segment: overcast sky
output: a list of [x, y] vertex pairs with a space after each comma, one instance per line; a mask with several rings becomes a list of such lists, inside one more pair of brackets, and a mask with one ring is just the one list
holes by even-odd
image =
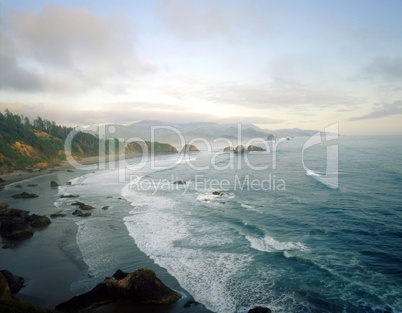
[[83, 1], [0, 0], [0, 109], [9, 108], [12, 112], [32, 116], [40, 116], [70, 126], [94, 123], [127, 123], [147, 119], [177, 122], [206, 121], [253, 123], [267, 129], [294, 128], [322, 130], [332, 123], [339, 122], [340, 133], [349, 135], [370, 134], [402, 134], [402, 0], [288, 1], [249, 0], [239, 1], [210, 0], [112, 1], [87, 0]]

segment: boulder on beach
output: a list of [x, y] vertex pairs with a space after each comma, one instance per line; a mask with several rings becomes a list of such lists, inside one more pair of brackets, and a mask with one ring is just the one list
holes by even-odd
[[57, 187], [60, 185], [55, 181], [51, 181], [50, 184], [51, 187]]
[[182, 296], [165, 285], [157, 277], [154, 271], [146, 268], [141, 268], [128, 274], [118, 270], [112, 277], [108, 277], [90, 291], [84, 294], [75, 297], [66, 302], [59, 304], [55, 309], [61, 312], [71, 313], [82, 312], [112, 303], [121, 302], [158, 305], [167, 305], [177, 302]]
[[35, 198], [39, 196], [38, 195], [34, 193], [31, 193], [23, 192], [19, 194], [16, 194], [12, 195], [12, 198], [21, 199]]

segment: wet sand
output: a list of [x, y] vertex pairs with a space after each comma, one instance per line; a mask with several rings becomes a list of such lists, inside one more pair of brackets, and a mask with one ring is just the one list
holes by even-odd
[[[72, 283], [86, 276], [88, 267], [83, 260], [82, 254], [76, 242], [78, 227], [73, 220], [61, 217], [51, 219], [52, 223], [47, 227], [36, 231], [33, 237], [22, 241], [15, 242], [15, 246], [9, 249], [0, 249], [0, 269], [7, 269], [16, 275], [24, 277], [25, 285], [16, 296], [21, 299], [38, 306], [53, 308], [58, 304], [66, 301], [75, 296], [70, 289]], [[0, 202], [7, 202], [11, 207], [27, 210], [33, 213], [47, 216], [58, 211], [54, 204], [59, 197], [57, 188], [50, 188], [50, 181], [55, 180], [61, 185], [72, 179], [90, 173], [86, 171], [73, 169], [69, 163], [65, 162], [59, 166], [39, 172], [18, 172], [0, 176], [7, 181], [8, 186], [0, 192]], [[152, 312], [156, 313], [167, 312], [175, 313], [180, 312], [210, 312], [201, 305], [194, 305], [188, 308], [184, 308], [184, 304], [190, 299], [188, 293], [178, 302], [169, 306], [160, 306], [117, 304], [113, 304], [97, 309], [98, 313], [121, 312]], [[140, 267], [146, 266], [154, 269], [161, 280], [175, 288], [181, 289], [176, 280], [136, 248], [130, 252], [136, 255], [129, 258], [131, 263], [130, 270]], [[32, 199], [14, 199], [10, 196], [23, 191], [38, 193], [39, 197]], [[90, 160], [86, 159], [84, 164], [93, 164], [94, 159]], [[133, 244], [127, 233], [126, 240]], [[8, 240], [2, 239], [1, 247]], [[16, 185], [22, 185], [22, 188], [16, 188]], [[33, 184], [37, 186], [28, 187]]]

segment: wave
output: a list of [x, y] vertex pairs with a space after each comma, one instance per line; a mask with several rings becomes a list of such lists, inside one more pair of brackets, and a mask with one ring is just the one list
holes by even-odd
[[259, 251], [266, 252], [272, 252], [292, 250], [308, 251], [310, 250], [307, 246], [302, 243], [298, 242], [282, 242], [278, 241], [271, 237], [267, 236], [261, 237], [257, 237], [246, 235], [245, 237], [250, 243], [252, 248]]

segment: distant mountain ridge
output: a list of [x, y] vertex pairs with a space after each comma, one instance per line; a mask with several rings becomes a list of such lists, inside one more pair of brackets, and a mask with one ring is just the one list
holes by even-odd
[[107, 125], [114, 127], [115, 132], [105, 137], [108, 138], [119, 138], [126, 139], [135, 137], [145, 141], [153, 141], [166, 142], [171, 144], [180, 145], [177, 149], [181, 150], [183, 146], [183, 142], [187, 143], [197, 138], [201, 138], [211, 142], [217, 138], [225, 138], [234, 141], [241, 137], [241, 141], [248, 141], [255, 138], [267, 139], [269, 135], [273, 135], [277, 138], [296, 137], [310, 137], [319, 131], [315, 130], [303, 130], [298, 128], [273, 130], [264, 129], [252, 124], [220, 124], [213, 122], [174, 123], [170, 123], [154, 120], [145, 120], [125, 126], [116, 124]]

